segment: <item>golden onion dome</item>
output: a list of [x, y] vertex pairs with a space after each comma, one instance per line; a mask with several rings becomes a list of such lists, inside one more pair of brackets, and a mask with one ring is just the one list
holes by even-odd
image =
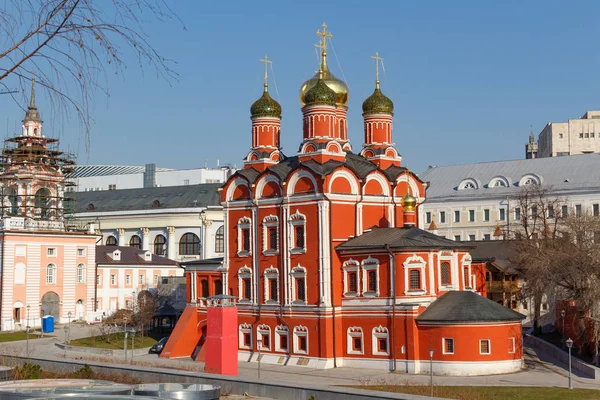
[[[334, 76], [334, 74], [328, 68], [326, 60], [326, 53], [323, 51], [320, 69], [323, 73], [323, 80], [328, 87], [336, 93], [336, 106], [346, 106], [349, 99], [349, 89], [346, 83]], [[317, 72], [313, 77], [303, 83], [300, 90], [300, 99], [302, 107], [306, 106], [305, 97], [307, 92], [319, 82], [319, 73]]]
[[415, 211], [416, 206], [417, 202], [416, 198], [412, 196], [409, 191], [404, 197], [402, 201], [402, 206], [403, 204], [404, 211]]

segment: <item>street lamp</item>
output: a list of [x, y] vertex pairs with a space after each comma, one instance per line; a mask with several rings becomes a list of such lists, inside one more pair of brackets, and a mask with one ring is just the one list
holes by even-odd
[[68, 327], [69, 327], [67, 339], [68, 343], [70, 343], [70, 328], [71, 318], [72, 314], [70, 310], [67, 315], [68, 315]]
[[433, 397], [433, 361], [434, 349], [429, 349], [430, 363], [430, 396]]
[[568, 348], [569, 356], [569, 370], [568, 383], [568, 387], [569, 389], [573, 389], [572, 382], [572, 369], [571, 350], [573, 345], [573, 341], [570, 337], [566, 340], [566, 344]]
[[29, 356], [29, 337], [30, 327], [28, 324], [26, 327], [26, 354], [28, 358]]
[[561, 309], [562, 325], [561, 341], [565, 342], [564, 341], [565, 333], [565, 317], [566, 313], [564, 309], [562, 311]]
[[258, 379], [260, 379], [261, 361], [261, 355], [262, 339], [258, 339], [257, 341], [258, 351]]
[[65, 341], [64, 342], [64, 356], [65, 360], [67, 356], [67, 337], [69, 329], [69, 327], [68, 326], [64, 326]]

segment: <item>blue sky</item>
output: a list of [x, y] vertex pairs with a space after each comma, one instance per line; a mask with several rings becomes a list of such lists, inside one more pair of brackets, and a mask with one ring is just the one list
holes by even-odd
[[[600, 14], [600, 1], [378, 1], [285, 2], [281, 1], [175, 1], [172, 6], [188, 30], [175, 20], [146, 28], [156, 48], [165, 56], [174, 60], [179, 79], [170, 86], [149, 69], [141, 73], [133, 57], [125, 74], [109, 77], [110, 98], [97, 92], [89, 153], [85, 150], [83, 134], [74, 122], [60, 123], [48, 119], [49, 105], [41, 94], [37, 102], [45, 122], [46, 136], [60, 136], [64, 148], [79, 152], [79, 163], [138, 165], [153, 162], [162, 167], [193, 168], [217, 162], [241, 165], [250, 145], [249, 105], [261, 95], [263, 69], [259, 60], [266, 52], [273, 61], [277, 92], [271, 79], [271, 94], [283, 105], [282, 140], [284, 154], [295, 155], [302, 136], [298, 93], [301, 83], [313, 75], [317, 65], [313, 44], [317, 43], [316, 31], [325, 20], [332, 34], [335, 53], [330, 49], [329, 66], [338, 77], [345, 76], [350, 87], [349, 135], [356, 152], [363, 143], [361, 104], [374, 87], [374, 61], [369, 58], [377, 51], [384, 57], [385, 73], [382, 77], [382, 91], [395, 102], [394, 140], [406, 166], [419, 173], [431, 164], [442, 165], [524, 158], [524, 146], [531, 127], [537, 135], [548, 121], [562, 121], [580, 116], [587, 110], [600, 109], [599, 53], [595, 48], [600, 34], [595, 16]], [[8, 126], [10, 134], [23, 115], [19, 107], [0, 97], [0, 126]]]

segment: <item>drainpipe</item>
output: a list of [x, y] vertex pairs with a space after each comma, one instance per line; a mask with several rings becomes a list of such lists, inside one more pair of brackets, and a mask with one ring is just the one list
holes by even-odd
[[1, 325], [2, 317], [1, 313], [3, 302], [3, 293], [4, 289], [3, 282], [5, 264], [4, 262], [5, 256], [4, 258], [5, 248], [5, 232], [3, 229], [2, 236], [1, 252], [0, 259], [0, 313], [0, 330], [2, 329]]
[[506, 197], [507, 205], [507, 210], [506, 214], [507, 222], [507, 239], [510, 240], [510, 201], [508, 196]]
[[391, 336], [390, 334], [391, 341], [390, 345], [391, 345], [393, 361], [393, 368], [392, 372], [395, 372], [397, 369], [396, 344], [395, 338], [396, 306], [396, 280], [395, 262], [394, 255], [388, 243], [385, 244], [385, 249], [388, 253], [390, 258], [390, 266], [392, 278], [391, 286], [392, 302], [392, 313]]
[[[98, 265], [95, 259], [95, 253], [94, 255], [95, 274], [94, 277], [94, 296], [93, 311], [97, 313], [97, 295], [98, 291], [97, 284], [98, 269]], [[101, 224], [99, 218], [96, 219], [96, 220], [98, 224], [98, 229], [101, 233]], [[103, 235], [101, 234], [99, 239], [96, 242], [96, 246], [98, 246], [98, 243], [102, 241]], [[94, 251], [95, 252], [95, 248]]]

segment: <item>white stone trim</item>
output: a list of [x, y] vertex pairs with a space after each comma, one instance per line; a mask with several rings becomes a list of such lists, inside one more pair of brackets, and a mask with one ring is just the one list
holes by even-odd
[[[472, 273], [471, 263], [472, 261], [470, 254], [466, 254], [462, 259], [461, 264], [461, 272], [462, 276], [463, 284], [465, 287], [465, 289], [475, 289], [476, 286], [473, 283], [473, 279], [474, 277]], [[465, 282], [464, 275], [464, 269], [468, 267], [468, 273], [467, 278], [468, 276], [468, 282]]]
[[[360, 280], [360, 266], [359, 262], [351, 258], [343, 263], [342, 267], [343, 273], [343, 280], [344, 288], [343, 297], [355, 297], [360, 296], [361, 289]], [[349, 284], [348, 273], [351, 272], [355, 272], [357, 280], [357, 292], [349, 292]]]
[[[347, 329], [347, 354], [364, 355], [364, 339], [363, 332], [361, 327], [354, 326]], [[355, 350], [354, 347], [353, 342], [355, 338], [360, 338], [360, 350]]]
[[[279, 270], [271, 266], [265, 270], [263, 274], [264, 280], [263, 278], [264, 284], [264, 304], [278, 304], [281, 297], [279, 279]], [[271, 299], [270, 296], [271, 295], [269, 286], [270, 280], [275, 280], [277, 283], [277, 299]]]
[[[235, 191], [235, 189], [239, 186], [246, 186], [251, 194], [252, 192], [249, 187], [247, 181], [241, 178], [236, 178], [229, 186], [227, 189], [226, 196], [226, 202], [233, 201], [233, 195]], [[243, 200], [246, 201], [248, 200]]]
[[[389, 356], [390, 352], [390, 343], [389, 332], [388, 328], [380, 325], [372, 329], [372, 355], [382, 355]], [[383, 338], [386, 339], [386, 351], [384, 352], [379, 351], [379, 345], [378, 341]]]
[[[369, 256], [361, 262], [362, 276], [362, 281], [363, 285], [362, 290], [362, 295], [366, 297], [379, 297], [380, 293], [380, 286], [379, 263], [379, 259]], [[368, 272], [374, 270], [376, 273], [376, 291], [374, 292], [367, 290], [369, 289], [368, 284], [369, 286]]]
[[[254, 344], [253, 337], [252, 327], [250, 324], [244, 323], [239, 325], [239, 348], [242, 349], [247, 349], [252, 350], [253, 348], [253, 342]], [[244, 342], [244, 334], [247, 333], [250, 335], [250, 345], [246, 346]]]
[[[262, 226], [263, 240], [262, 253], [266, 256], [270, 256], [279, 254], [280, 242], [280, 237], [279, 220], [277, 216], [272, 214], [263, 218]], [[270, 245], [269, 230], [271, 228], [276, 228], [276, 249], [270, 249], [269, 246]]]
[[[450, 355], [455, 354], [455, 339], [453, 338], [447, 337], [443, 337], [442, 340], [442, 354], [446, 355]], [[451, 352], [447, 352], [446, 350], [445, 341], [447, 340], [451, 340], [452, 342], [452, 347], [453, 351]]]
[[[252, 219], [249, 217], [243, 217], [238, 220], [237, 227], [237, 255], [241, 257], [248, 256], [252, 254], [253, 244], [253, 233], [251, 228], [252, 226]], [[243, 250], [243, 230], [249, 229], [249, 246], [248, 250]]]
[[351, 193], [349, 194], [355, 195], [359, 195], [359, 188], [357, 183], [357, 179], [350, 171], [346, 170], [340, 170], [335, 171], [331, 177], [329, 181], [328, 189], [328, 193], [333, 193], [332, 189], [333, 183], [337, 178], [342, 178], [346, 179], [349, 183], [351, 188]]
[[316, 180], [312, 174], [307, 171], [303, 170], [298, 170], [287, 180], [287, 187], [286, 196], [290, 196], [294, 195], [295, 186], [301, 178], [307, 178], [311, 181], [316, 193], [318, 190], [318, 186]]
[[[305, 326], [299, 325], [300, 326], [295, 326], [293, 332], [294, 338], [293, 343], [294, 341], [294, 347], [293, 349], [295, 354], [309, 354], [310, 347], [308, 334], [308, 330]], [[301, 337], [305, 337], [306, 339], [306, 350], [300, 350], [299, 347], [299, 338]]]
[[[254, 286], [252, 283], [252, 269], [245, 265], [239, 269], [237, 274], [238, 278], [238, 291], [239, 295], [238, 298], [238, 302], [242, 304], [248, 304], [252, 303], [252, 302], [255, 297], [254, 290]], [[244, 298], [244, 287], [243, 280], [245, 279], [249, 279], [251, 283], [250, 285], [251, 291], [250, 299]]]
[[[482, 355], [491, 355], [492, 353], [492, 344], [490, 339], [480, 339], [478, 343], [479, 345], [479, 354]], [[481, 350], [481, 344], [483, 341], [487, 341], [488, 343], [488, 353], [482, 353]]]
[[[307, 243], [306, 236], [306, 216], [297, 210], [294, 214], [291, 214], [288, 221], [290, 233], [288, 236], [289, 240], [289, 252], [292, 254], [301, 254], [306, 253], [306, 247]], [[303, 226], [304, 235], [303, 246], [302, 248], [295, 247], [296, 242], [295, 231], [295, 226]]]
[[262, 199], [263, 197], [263, 193], [264, 189], [268, 182], [269, 183], [276, 183], [280, 190], [280, 194], [284, 194], [283, 193], [279, 180], [276, 176], [269, 174], [267, 174], [260, 178], [260, 179], [256, 185], [255, 190], [257, 200], [258, 199]]
[[[291, 282], [291, 297], [290, 299], [292, 304], [307, 304], [308, 295], [307, 291], [306, 268], [301, 266], [298, 264], [297, 266], [292, 268], [290, 272]], [[297, 285], [296, 280], [300, 278], [304, 280], [304, 290], [305, 300], [297, 299], [297, 292], [296, 287]]]
[[[262, 344], [261, 345], [260, 350], [265, 351], [270, 351], [271, 349], [273, 337], [271, 334], [271, 329], [268, 325], [264, 324], [262, 324], [257, 327], [257, 350], [258, 348], [258, 340], [262, 340]], [[265, 346], [264, 341], [264, 335], [268, 335], [269, 339], [269, 343], [268, 346]]]
[[[427, 265], [424, 259], [415, 253], [410, 257], [403, 263], [404, 271], [404, 295], [413, 296], [420, 296], [426, 294], [425, 274]], [[420, 278], [421, 290], [410, 290], [409, 279], [409, 271], [412, 269], [418, 269], [420, 272]]]
[[390, 196], [389, 182], [380, 172], [374, 172], [369, 174], [366, 178], [362, 188], [362, 194], [365, 195], [365, 189], [369, 181], [374, 180], [380, 183], [380, 185], [382, 188], [382, 194], [379, 196], [386, 198]]
[[[289, 353], [290, 347], [290, 339], [289, 330], [287, 326], [281, 325], [279, 325], [275, 327], [275, 347], [274, 345], [275, 352]], [[287, 339], [286, 338], [287, 345], [287, 349], [283, 349], [280, 347], [281, 337], [281, 336], [285, 336]]]

